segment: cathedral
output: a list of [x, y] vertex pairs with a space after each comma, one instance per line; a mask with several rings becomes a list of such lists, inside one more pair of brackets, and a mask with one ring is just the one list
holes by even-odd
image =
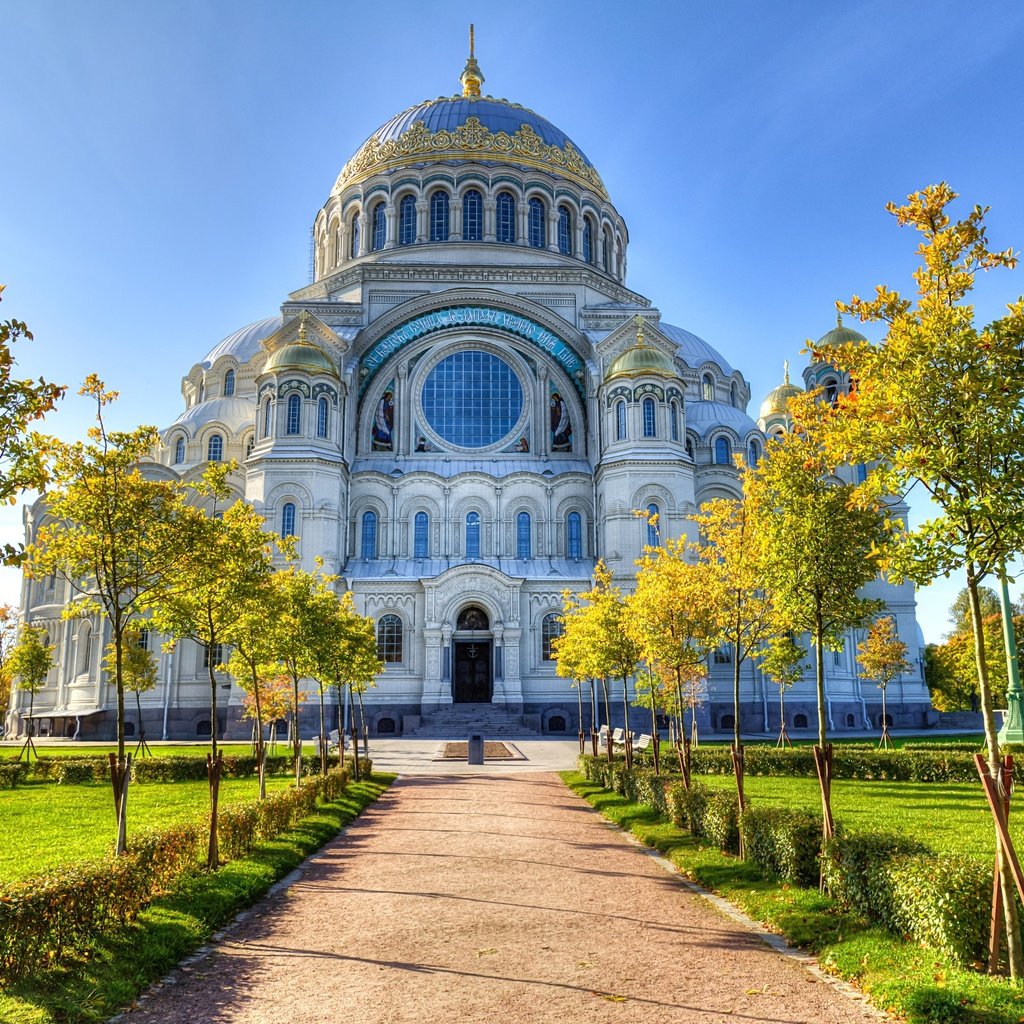
[[[552, 652], [565, 590], [586, 589], [600, 557], [627, 591], [643, 546], [695, 531], [689, 517], [709, 498], [739, 496], [736, 456], [756, 464], [767, 438], [788, 429], [786, 399], [801, 389], [788, 378], [765, 399], [754, 422], [748, 381], [715, 348], [689, 331], [665, 322], [650, 300], [626, 285], [629, 231], [585, 151], [537, 112], [481, 92], [484, 76], [471, 50], [457, 95], [412, 105], [377, 129], [345, 164], [313, 223], [313, 282], [287, 295], [278, 314], [243, 327], [213, 347], [182, 379], [183, 412], [164, 430], [146, 474], [167, 479], [195, 479], [210, 461], [235, 460], [230, 484], [281, 535], [293, 535], [305, 569], [319, 557], [374, 622], [384, 671], [366, 697], [371, 735], [436, 735], [476, 728], [510, 734], [572, 734], [578, 725], [578, 693], [556, 673]], [[34, 701], [41, 732], [92, 739], [114, 736], [116, 696], [100, 665], [106, 640], [101, 620], [61, 620], [65, 585], [52, 579], [24, 581], [24, 618], [46, 624], [57, 652], [49, 683]], [[142, 697], [142, 723], [129, 703], [128, 734], [181, 739], [249, 734], [240, 720], [242, 691], [225, 676], [221, 721], [210, 723], [206, 666], [214, 654], [185, 641], [168, 654], [154, 635], [148, 641], [159, 660], [159, 686]], [[913, 587], [876, 581], [867, 591], [886, 600], [915, 667], [890, 686], [888, 708], [895, 727], [924, 726], [933, 716], [921, 669]], [[880, 693], [859, 679], [853, 631], [841, 651], [826, 654], [828, 727], [854, 733], [880, 726]], [[741, 725], [751, 732], [779, 732], [777, 689], [751, 662], [743, 665]], [[708, 700], [698, 713], [703, 731], [730, 733], [733, 725], [730, 652], [711, 657]], [[787, 697], [788, 729], [817, 727], [811, 665]], [[803, 383], [833, 394], [848, 383], [826, 363], [806, 368]], [[28, 695], [16, 693], [7, 728], [22, 730]], [[42, 499], [24, 513], [30, 542], [46, 512]], [[820, 344], [860, 336], [839, 323]], [[311, 707], [302, 732], [316, 731]]]

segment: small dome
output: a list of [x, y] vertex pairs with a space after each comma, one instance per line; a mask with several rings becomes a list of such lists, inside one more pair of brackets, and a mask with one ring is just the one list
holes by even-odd
[[303, 371], [316, 374], [325, 372], [337, 378], [338, 372], [330, 357], [317, 346], [303, 341], [296, 341], [282, 346], [271, 353], [263, 369], [263, 373], [288, 369]]
[[251, 399], [237, 396], [211, 398], [196, 404], [185, 410], [164, 433], [165, 437], [174, 427], [185, 427], [193, 438], [205, 426], [211, 423], [217, 423], [225, 427], [230, 433], [237, 434], [253, 424], [254, 418], [254, 405]]
[[642, 345], [635, 345], [624, 352], [613, 361], [606, 375], [606, 381], [618, 377], [648, 375], [668, 377], [676, 377], [677, 373], [669, 357], [657, 349]]
[[747, 414], [740, 410], [720, 402], [697, 400], [688, 403], [686, 411], [686, 425], [702, 438], [706, 438], [713, 429], [724, 426], [733, 429], [741, 439], [752, 433], [760, 434], [759, 428]]
[[815, 344], [814, 348], [821, 349], [840, 346], [849, 343], [862, 343], [867, 341], [866, 337], [857, 331], [843, 325], [841, 315], [837, 315], [837, 326], [821, 337]]
[[239, 363], [245, 363], [261, 350], [261, 342], [281, 328], [284, 319], [278, 315], [245, 326], [224, 339], [207, 354], [201, 364], [207, 368], [212, 367], [216, 360], [226, 355], [234, 357]]
[[803, 389], [791, 383], [789, 377], [788, 360], [785, 365], [784, 382], [771, 391], [762, 402], [759, 413], [759, 418], [763, 421], [773, 416], [784, 415], [788, 412], [788, 402], [791, 397], [803, 393]]

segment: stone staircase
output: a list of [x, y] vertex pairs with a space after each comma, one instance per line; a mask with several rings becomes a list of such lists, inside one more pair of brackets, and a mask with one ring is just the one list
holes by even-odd
[[507, 710], [501, 706], [488, 703], [477, 704], [461, 703], [447, 706], [431, 715], [422, 717], [417, 728], [404, 731], [403, 735], [412, 738], [432, 738], [454, 740], [466, 740], [471, 733], [481, 733], [485, 739], [521, 737], [527, 737], [539, 735], [536, 729], [526, 725], [522, 714]]

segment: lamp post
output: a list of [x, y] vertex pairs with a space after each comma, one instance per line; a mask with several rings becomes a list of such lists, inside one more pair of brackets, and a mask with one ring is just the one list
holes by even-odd
[[1000, 597], [1004, 643], [1007, 660], [1008, 681], [1007, 696], [1007, 711], [997, 738], [1000, 744], [1024, 744], [1024, 693], [1022, 689], [1019, 671], [1011, 605], [1007, 581], [1004, 575], [1000, 580]]

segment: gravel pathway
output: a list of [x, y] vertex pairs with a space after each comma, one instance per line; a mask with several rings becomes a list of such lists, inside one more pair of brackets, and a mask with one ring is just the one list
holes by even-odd
[[147, 996], [126, 1020], [164, 1024], [212, 1022], [403, 1024], [407, 1022], [527, 1024], [580, 1020], [590, 1022], [878, 1022], [879, 1015], [768, 946], [666, 874], [653, 859], [612, 829], [553, 774], [406, 777], [307, 865], [296, 883], [263, 902], [203, 959], [195, 961]]

